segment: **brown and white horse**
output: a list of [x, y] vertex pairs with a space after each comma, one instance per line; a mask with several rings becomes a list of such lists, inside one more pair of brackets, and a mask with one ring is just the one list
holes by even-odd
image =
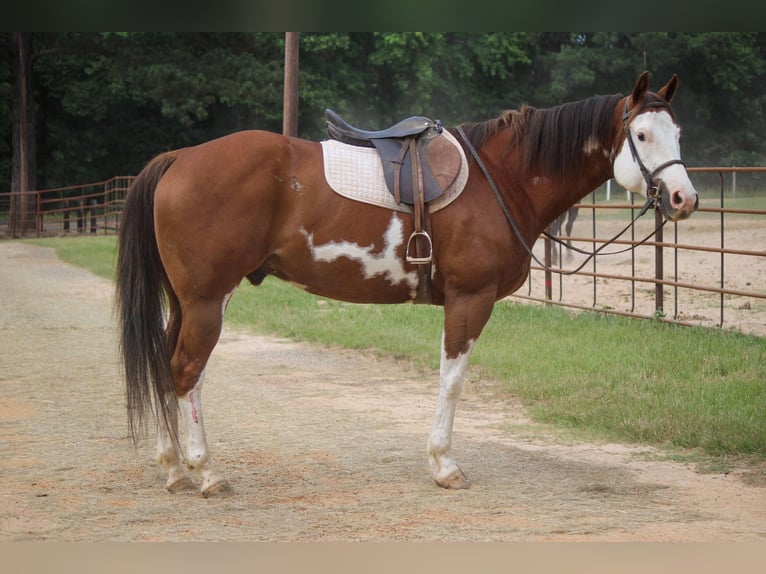
[[[228, 299], [245, 276], [255, 285], [272, 275], [317, 295], [351, 302], [388, 304], [413, 302], [418, 288], [418, 272], [405, 258], [405, 243], [414, 226], [409, 214], [356, 202], [338, 195], [325, 183], [322, 144], [261, 131], [243, 131], [199, 145], [158, 155], [142, 170], [129, 191], [120, 226], [117, 287], [121, 342], [130, 426], [134, 437], [152, 410], [158, 422], [157, 460], [166, 472], [169, 491], [196, 487], [182, 469], [178, 427], [178, 408], [186, 431], [186, 466], [200, 475], [203, 495], [229, 490], [227, 481], [212, 468], [203, 422], [201, 392], [205, 366], [218, 340]], [[697, 209], [697, 194], [680, 159], [680, 129], [669, 104], [677, 88], [677, 76], [655, 93], [648, 90], [648, 73], [642, 73], [629, 95], [598, 96], [548, 109], [526, 108], [449, 131], [461, 135], [471, 169], [463, 192], [451, 205], [430, 215], [433, 256], [431, 295], [433, 303], [444, 307], [438, 401], [426, 449], [436, 483], [445, 488], [465, 488], [468, 481], [450, 452], [453, 421], [469, 357], [492, 311], [494, 303], [522, 286], [530, 265], [529, 247], [555, 218], [612, 176], [631, 192], [654, 196], [667, 220], [685, 219]]]

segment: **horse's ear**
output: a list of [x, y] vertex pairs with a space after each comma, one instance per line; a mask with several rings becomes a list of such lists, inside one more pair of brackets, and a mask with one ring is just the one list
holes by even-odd
[[658, 96], [662, 97], [665, 101], [670, 102], [672, 99], [677, 89], [678, 83], [678, 79], [677, 74], [674, 74], [670, 81], [657, 92]]
[[644, 71], [638, 78], [632, 92], [632, 104], [635, 105], [639, 103], [648, 89], [648, 81], [649, 75], [648, 71]]

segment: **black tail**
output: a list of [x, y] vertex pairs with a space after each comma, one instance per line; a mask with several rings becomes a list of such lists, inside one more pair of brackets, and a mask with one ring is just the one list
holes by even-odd
[[157, 156], [142, 170], [129, 189], [120, 222], [116, 287], [120, 334], [120, 350], [125, 378], [129, 427], [134, 441], [145, 427], [146, 411], [154, 406], [154, 416], [173, 431], [170, 415], [175, 415], [176, 403], [169, 404], [168, 400], [175, 392], [170, 366], [170, 351], [164, 327], [167, 276], [159, 255], [154, 228], [154, 197], [156, 185], [175, 159], [173, 152]]

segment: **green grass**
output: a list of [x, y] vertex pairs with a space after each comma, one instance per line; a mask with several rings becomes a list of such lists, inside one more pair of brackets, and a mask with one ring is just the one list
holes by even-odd
[[[766, 339], [713, 329], [691, 328], [657, 322], [517, 304], [498, 303], [472, 357], [472, 375], [499, 379], [507, 391], [520, 399], [533, 419], [563, 428], [580, 437], [651, 445], [723, 457], [746, 455], [766, 459]], [[364, 349], [406, 359], [436, 371], [438, 365], [442, 315], [441, 308], [409, 305], [353, 305], [314, 297], [269, 277], [258, 289], [244, 282], [230, 302], [226, 319], [228, 323], [299, 340]], [[89, 237], [31, 241], [55, 248], [61, 258], [111, 278], [115, 257], [115, 237]]]
[[33, 244], [53, 248], [61, 260], [87, 269], [104, 278], [113, 279], [116, 262], [117, 244], [115, 236], [94, 236], [81, 235], [62, 238], [30, 239], [23, 241]]

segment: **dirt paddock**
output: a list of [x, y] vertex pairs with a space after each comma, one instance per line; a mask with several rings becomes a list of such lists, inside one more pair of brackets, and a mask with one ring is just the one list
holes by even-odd
[[313, 346], [226, 329], [209, 365], [204, 396], [206, 422], [214, 460], [233, 485], [235, 495], [219, 499], [166, 492], [153, 460], [153, 440], [147, 437], [135, 449], [128, 437], [122, 386], [116, 355], [111, 283], [57, 260], [51, 251], [17, 242], [0, 242], [0, 479], [0, 541], [766, 541], [766, 488], [746, 481], [745, 471], [702, 475], [689, 465], [661, 460], [649, 449], [615, 444], [570, 444], [527, 420], [518, 404], [498, 396], [489, 380], [469, 384], [458, 410], [454, 437], [456, 457], [472, 482], [471, 489], [453, 492], [438, 488], [429, 476], [424, 446], [438, 391], [436, 373], [355, 352]]
[[[702, 288], [718, 288], [761, 295], [766, 294], [766, 220], [762, 217], [738, 217], [730, 215], [726, 221], [723, 245], [729, 251], [722, 262], [720, 254], [713, 251], [678, 249], [677, 261], [671, 248], [664, 248], [663, 279], [693, 286], [697, 289], [663, 286], [665, 317], [689, 324], [738, 330], [750, 334], [766, 337], [766, 298], [724, 294], [723, 299], [723, 317], [721, 311], [722, 295]], [[596, 279], [595, 296], [593, 278], [584, 274], [562, 275], [554, 274], [552, 280], [552, 300], [587, 308], [609, 309], [652, 317], [656, 310], [655, 287], [653, 283], [637, 281], [633, 286], [629, 280], [614, 278], [635, 276], [648, 279], [656, 277], [654, 246], [644, 245], [636, 248], [634, 261], [630, 252], [607, 255], [611, 252], [625, 250], [625, 245], [608, 246], [594, 261], [587, 263], [581, 271], [606, 275]], [[671, 224], [664, 226], [664, 242], [712, 249], [721, 248], [720, 221], [711, 217], [692, 219], [680, 222], [675, 230]], [[517, 291], [517, 295], [530, 295], [541, 299], [546, 296], [543, 271], [534, 271], [532, 281]], [[582, 209], [572, 231], [572, 237], [592, 237], [593, 220], [587, 209]], [[605, 240], [614, 236], [624, 228], [624, 221], [609, 220], [598, 222], [596, 236]], [[563, 270], [575, 270], [586, 259], [585, 255], [565, 250]], [[636, 225], [635, 239], [644, 239], [654, 228], [654, 220], [642, 219]], [[574, 245], [588, 252], [594, 249], [593, 243], [575, 241]], [[544, 250], [542, 241], [538, 241], [534, 252], [542, 259]], [[753, 256], [734, 252], [738, 250], [759, 253]], [[621, 238], [630, 239], [629, 232]]]

